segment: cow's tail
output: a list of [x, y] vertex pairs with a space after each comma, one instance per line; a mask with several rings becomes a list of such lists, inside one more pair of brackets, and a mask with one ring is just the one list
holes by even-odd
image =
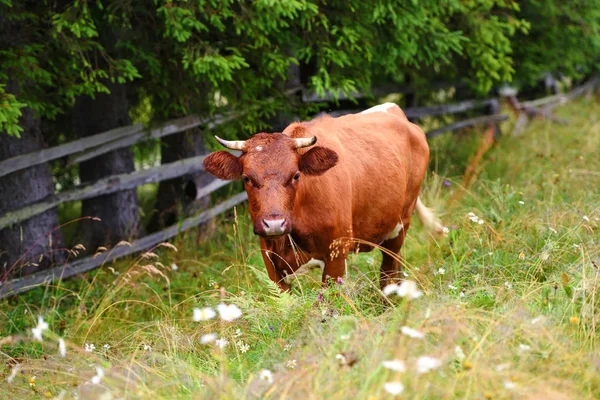
[[445, 229], [440, 220], [433, 210], [425, 206], [421, 201], [419, 196], [416, 203], [416, 212], [419, 218], [427, 230], [432, 234], [437, 237], [441, 237], [445, 235]]

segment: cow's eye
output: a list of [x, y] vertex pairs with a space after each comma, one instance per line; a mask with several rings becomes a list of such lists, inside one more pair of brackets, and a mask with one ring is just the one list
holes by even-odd
[[298, 181], [300, 177], [300, 172], [297, 172], [294, 176], [293, 180], [294, 179], [296, 181]]
[[249, 177], [247, 176], [243, 176], [243, 178], [242, 179], [245, 184], [249, 183], [250, 181]]

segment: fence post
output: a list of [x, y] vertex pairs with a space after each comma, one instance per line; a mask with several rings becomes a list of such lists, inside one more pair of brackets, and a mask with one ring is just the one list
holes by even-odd
[[[494, 115], [499, 114], [500, 108], [500, 104], [498, 98], [493, 98], [485, 107], [485, 114], [488, 115]], [[489, 126], [494, 128], [494, 137], [495, 139], [499, 138], [502, 134], [501, 130], [498, 123], [494, 121], [492, 121]]]

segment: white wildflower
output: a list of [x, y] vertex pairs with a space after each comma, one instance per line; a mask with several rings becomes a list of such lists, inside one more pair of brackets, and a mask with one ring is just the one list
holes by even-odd
[[519, 201], [517, 202], [521, 205], [524, 205], [526, 203], [523, 201]]
[[405, 280], [397, 287], [396, 294], [401, 297], [405, 297], [409, 300], [412, 300], [422, 296], [423, 292], [419, 291], [415, 282], [410, 280]]
[[104, 372], [102, 368], [98, 367], [96, 367], [96, 374], [93, 378], [92, 376], [91, 382], [94, 384], [99, 384], [104, 376]]
[[504, 371], [510, 367], [510, 364], [506, 363], [502, 364], [500, 364], [496, 366], [495, 370], [498, 372]]
[[270, 384], [274, 383], [273, 382], [273, 375], [271, 371], [266, 369], [262, 369], [259, 373], [259, 379], [265, 381], [266, 381]]
[[350, 334], [344, 334], [340, 336], [340, 339], [344, 341], [346, 341], [350, 339]]
[[283, 349], [284, 351], [288, 351], [291, 350], [292, 346], [292, 344], [290, 343], [286, 343]]
[[585, 221], [590, 222], [590, 220], [588, 216], [584, 216], [582, 217]]
[[59, 348], [59, 352], [62, 357], [65, 357], [66, 355], [66, 346], [65, 342], [63, 338], [59, 338], [58, 341]]
[[208, 344], [213, 342], [217, 339], [217, 335], [214, 333], [208, 333], [210, 334], [205, 334], [200, 337], [200, 343], [203, 344]]
[[480, 225], [484, 224], [484, 220], [480, 219], [479, 220], [477, 223]]
[[428, 356], [422, 356], [417, 359], [416, 367], [419, 374], [423, 374], [438, 368], [442, 365], [442, 360]]
[[241, 337], [243, 333], [242, 333], [241, 329], [238, 328], [233, 335], [236, 339], [237, 338]]
[[104, 350], [107, 351], [112, 347], [108, 344], [104, 344], [103, 347]]
[[451, 230], [447, 227], [443, 227], [443, 232], [444, 234], [448, 234], [450, 231]]
[[393, 283], [384, 287], [383, 291], [383, 295], [388, 296], [393, 293], [396, 293], [399, 287], [399, 285]]
[[146, 344], [142, 344], [143, 350], [148, 351], [152, 351], [152, 347], [151, 346]]
[[247, 344], [241, 341], [240, 340], [237, 344], [237, 345], [239, 349], [242, 353], [246, 353], [250, 348], [249, 344]]
[[40, 342], [42, 342], [42, 337], [43, 331], [47, 330], [49, 326], [44, 320], [42, 316], [38, 316], [38, 322], [36, 327], [31, 329], [34, 339]]
[[342, 354], [337, 353], [335, 357], [338, 361], [340, 365], [346, 365], [347, 361], [346, 357]]
[[425, 335], [423, 333], [409, 327], [405, 326], [404, 325], [401, 329], [401, 331], [403, 334], [408, 336], [412, 338], [421, 339], [425, 337]]
[[441, 267], [443, 268], [439, 268], [437, 272], [437, 274], [442, 275], [444, 275], [446, 272], [445, 268]]
[[512, 390], [516, 388], [516, 387], [515, 383], [509, 380], [505, 380], [507, 381], [504, 381], [504, 387], [507, 389]]
[[293, 360], [288, 360], [286, 364], [287, 368], [292, 369], [293, 369], [297, 366], [297, 362], [294, 358]]
[[221, 319], [225, 321], [230, 322], [242, 316], [242, 312], [237, 305], [233, 304], [228, 305], [221, 303], [216, 307]]
[[93, 352], [96, 348], [94, 344], [91, 344], [85, 343], [84, 348], [85, 352]]
[[535, 324], [534, 325], [536, 324], [544, 318], [540, 316], [538, 317], [537, 317], [531, 320], [531, 324]]
[[216, 313], [212, 308], [208, 307], [201, 308], [203, 309], [195, 308], [193, 310], [193, 321], [203, 321], [211, 319], [215, 317]]
[[220, 338], [220, 339], [215, 340], [215, 344], [221, 349], [224, 349], [229, 343], [229, 341], [224, 338]]
[[549, 227], [549, 230], [553, 233], [557, 234], [557, 230], [551, 227]]
[[455, 286], [451, 284], [448, 284], [448, 288], [452, 290], [456, 290], [459, 289]]
[[519, 344], [519, 349], [522, 351], [527, 351], [531, 349], [532, 348], [528, 345], [524, 344]]
[[384, 384], [384, 390], [390, 394], [394, 396], [401, 394], [404, 390], [404, 387], [402, 383], [398, 382], [388, 382]]
[[425, 319], [429, 319], [431, 316], [431, 308], [429, 307], [427, 307], [425, 314]]
[[406, 367], [404, 362], [400, 360], [389, 360], [387, 361], [383, 361], [382, 363], [383, 367], [394, 371], [400, 372], [404, 372], [406, 371]]
[[457, 360], [461, 361], [465, 360], [466, 356], [464, 352], [461, 347], [457, 345], [454, 350]]
[[177, 271], [179, 267], [178, 266], [177, 264], [173, 263], [172, 262], [171, 267], [172, 271]]

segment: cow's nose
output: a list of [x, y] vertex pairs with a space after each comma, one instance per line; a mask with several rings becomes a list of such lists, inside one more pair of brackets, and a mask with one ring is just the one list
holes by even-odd
[[285, 233], [287, 226], [287, 219], [283, 217], [279, 217], [281, 218], [263, 219], [263, 223], [264, 229], [266, 234], [270, 236], [275, 235], [280, 235]]

